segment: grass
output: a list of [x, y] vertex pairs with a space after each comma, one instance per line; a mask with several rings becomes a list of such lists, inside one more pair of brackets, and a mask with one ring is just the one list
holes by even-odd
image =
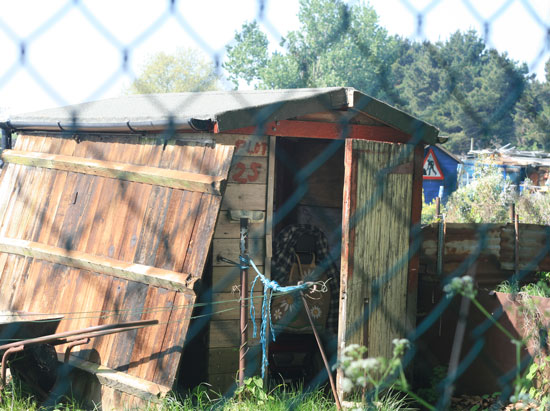
[[517, 282], [513, 282], [505, 281], [500, 284], [496, 287], [496, 292], [515, 294], [522, 293], [531, 296], [535, 296], [539, 297], [550, 298], [550, 288], [545, 280], [541, 280], [535, 283], [531, 283], [524, 285], [520, 288]]
[[[162, 400], [161, 404], [151, 404], [142, 408], [147, 411], [159, 410], [168, 411], [209, 410], [213, 409], [223, 411], [254, 411], [260, 409], [270, 411], [285, 411], [291, 409], [307, 411], [329, 410], [336, 410], [333, 398], [322, 390], [318, 390], [304, 393], [300, 388], [290, 388], [286, 386], [279, 386], [260, 399], [253, 396], [245, 396], [240, 400], [236, 398], [223, 399], [208, 389], [206, 385], [201, 385], [184, 397], [176, 394], [171, 394]], [[42, 409], [33, 396], [23, 387], [11, 381], [5, 388], [0, 399], [0, 410], [27, 411], [37, 411]], [[401, 394], [390, 390], [381, 396], [380, 403], [372, 406], [367, 409], [386, 410], [393, 410], [406, 409], [411, 403]], [[73, 401], [69, 400], [50, 409], [54, 411], [75, 411], [84, 410]]]
[[[225, 411], [265, 410], [272, 411], [284, 411], [291, 409], [308, 411], [321, 410], [336, 410], [333, 400], [320, 390], [304, 393], [299, 390], [295, 390], [278, 388], [270, 393], [263, 403], [259, 404], [258, 399], [251, 397], [240, 400], [236, 398], [224, 399], [204, 388], [200, 388], [193, 391], [190, 395], [183, 397], [175, 394], [171, 394], [162, 400], [162, 404], [151, 404], [142, 408], [147, 411], [160, 410], [167, 411], [208, 410], [213, 409]], [[11, 382], [4, 388], [0, 401], [0, 410], [21, 411], [36, 411], [43, 409], [30, 393], [18, 384]], [[50, 410], [69, 411], [84, 410], [71, 400], [66, 402], [57, 404]]]

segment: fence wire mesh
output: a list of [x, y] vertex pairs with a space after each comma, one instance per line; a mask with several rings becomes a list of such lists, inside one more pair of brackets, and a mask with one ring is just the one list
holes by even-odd
[[[247, 148], [264, 147], [270, 155], [249, 164], [241, 161], [240, 174], [230, 174], [228, 189], [257, 177], [259, 166], [265, 179], [244, 200], [256, 205], [259, 186], [265, 213], [272, 206], [273, 214], [251, 226], [249, 238], [251, 259], [283, 284], [300, 249], [300, 230], [320, 229], [325, 234], [304, 247], [317, 249], [317, 272], [332, 271], [332, 308], [323, 339], [332, 367], [348, 342], [360, 342], [368, 347], [367, 355], [392, 357], [391, 340], [406, 337], [411, 345], [402, 359], [410, 385], [402, 389], [440, 409], [459, 406], [450, 399], [460, 394], [490, 395], [503, 406], [525, 394], [542, 405], [548, 401], [547, 324], [544, 301], [550, 243], [544, 182], [537, 182], [536, 199], [523, 181], [535, 167], [546, 167], [544, 151], [550, 148], [550, 66], [542, 75], [541, 64], [548, 57], [550, 24], [543, 5], [528, 1], [501, 1], [491, 12], [468, 0], [457, 1], [482, 29], [452, 33], [447, 40], [430, 41], [426, 36], [434, 12], [451, 6], [445, 1], [418, 3], [402, 0], [398, 4], [416, 24], [411, 39], [389, 34], [371, 6], [358, 2], [300, 0], [298, 28], [285, 34], [271, 14], [278, 3], [258, 0], [251, 10], [232, 11], [228, 18], [250, 17], [227, 44], [211, 43], [213, 9], [190, 15], [188, 4], [174, 0], [158, 4], [127, 34], [121, 21], [134, 18], [133, 9], [150, 6], [132, 3], [107, 15], [90, 2], [67, 1], [40, 7], [46, 13], [18, 28], [26, 19], [9, 12], [0, 17], [0, 37], [7, 50], [0, 59], [0, 93], [21, 84], [21, 74], [36, 85], [35, 92], [57, 106], [102, 98], [120, 88], [129, 112], [138, 104], [154, 112], [153, 118], [121, 119], [124, 132], [81, 131], [81, 126], [90, 121], [89, 106], [74, 105], [58, 112], [57, 129], [19, 129], [8, 100], [1, 102], [4, 112], [2, 148], [33, 152], [32, 142], [22, 136], [53, 136], [108, 143], [112, 133], [113, 144], [150, 144], [160, 150], [157, 167], [175, 168], [169, 162], [194, 163], [196, 159], [162, 157], [170, 147], [216, 145], [210, 128], [191, 134], [181, 132], [181, 113], [197, 112], [204, 90], [217, 90], [227, 107], [203, 108], [209, 112], [260, 105], [251, 93], [222, 94], [231, 88], [268, 90], [334, 87], [353, 87], [438, 127], [452, 152], [465, 155], [469, 148], [491, 148], [509, 144], [536, 154], [513, 187], [499, 181], [482, 194], [463, 188], [462, 198], [444, 194], [445, 205], [437, 212], [424, 203], [424, 215], [432, 209], [431, 224], [421, 224], [419, 188], [410, 172], [396, 172], [397, 167], [424, 159], [425, 128], [411, 126], [407, 143], [395, 142], [395, 151], [386, 152], [383, 143], [349, 142], [354, 125], [381, 125], [389, 119], [357, 115], [371, 104], [370, 96], [356, 103], [357, 110], [335, 112], [332, 102], [298, 118], [290, 112], [284, 120], [321, 121], [337, 125], [337, 135], [316, 140], [266, 133], [280, 107], [275, 100], [255, 112], [248, 125]], [[240, 298], [230, 287], [237, 283], [240, 267], [216, 266], [216, 244], [208, 255], [202, 280], [196, 281], [197, 302], [168, 301], [143, 308], [124, 305], [100, 306], [76, 303], [85, 296], [72, 296], [78, 309], [57, 312], [81, 327], [99, 323], [157, 317], [164, 326], [192, 319], [186, 333], [178, 390], [223, 374], [234, 379], [237, 368], [217, 373], [212, 350], [235, 356], [238, 345], [214, 345], [212, 323], [228, 322], [236, 330]], [[29, 219], [48, 220], [49, 192], [37, 192], [32, 176], [20, 179], [3, 156], [0, 238], [40, 242], [36, 226], [19, 230]], [[492, 29], [512, 13], [522, 14], [524, 22], [541, 30], [539, 38], [530, 39], [538, 51], [532, 61], [520, 62], [490, 47], [499, 41]], [[6, 262], [10, 251], [0, 243], [0, 308], [5, 311], [27, 311], [30, 299], [42, 299], [47, 280], [38, 279], [32, 297], [18, 296], [13, 272], [27, 279], [28, 259], [21, 267]], [[135, 69], [140, 50], [168, 26], [188, 38], [194, 49], [150, 61], [151, 72]], [[139, 257], [127, 262], [167, 269], [182, 251], [175, 243], [179, 235], [189, 235], [184, 225], [169, 227], [151, 219], [149, 227], [159, 239], [140, 246], [161, 249], [158, 261]], [[115, 239], [99, 236], [92, 239], [100, 245], [79, 248], [89, 227], [79, 225], [84, 217], [75, 214], [48, 245], [112, 258], [121, 252], [101, 245]], [[142, 216], [145, 211], [134, 189], [124, 180], [108, 187], [127, 203], [126, 216]], [[91, 146], [83, 157], [132, 164], [138, 154], [118, 148], [115, 157], [107, 149]], [[299, 370], [308, 390], [328, 382], [322, 367], [303, 363]], [[239, 235], [214, 234], [223, 252], [239, 257]], [[277, 364], [277, 349], [284, 353], [307, 339], [302, 333], [272, 346], [271, 362]], [[260, 373], [260, 346], [256, 340], [248, 355], [247, 376]], [[198, 353], [200, 371], [189, 377], [185, 363]], [[78, 73], [86, 64], [106, 75], [90, 79]], [[49, 402], [68, 386], [66, 371], [49, 397]], [[170, 101], [161, 94], [170, 90], [194, 92]], [[113, 225], [128, 224], [130, 217], [117, 222], [106, 208], [103, 218]], [[61, 73], [54, 81], [40, 69], [46, 64]], [[176, 320], [162, 313], [185, 309], [188, 315]], [[101, 51], [90, 58], [86, 52], [93, 42], [102, 44]], [[207, 174], [221, 155], [197, 168]], [[483, 167], [476, 176], [478, 182], [486, 175], [501, 175]], [[168, 49], [187, 46], [172, 35]], [[278, 102], [295, 99], [301, 91], [287, 92]], [[24, 339], [0, 334], [0, 344]], [[114, 106], [112, 118], [103, 111], [101, 119], [112, 120], [122, 108]], [[284, 366], [271, 374], [272, 381], [280, 381]], [[396, 368], [384, 382], [394, 387]], [[249, 296], [250, 305], [265, 298], [257, 294]], [[60, 35], [55, 28], [76, 20]], [[533, 299], [522, 285], [533, 288], [539, 287]], [[68, 90], [82, 84], [80, 98]], [[83, 25], [95, 35], [81, 38]], [[92, 221], [110, 233], [112, 229], [97, 219]], [[333, 113], [328, 117], [306, 117], [323, 112]], [[516, 210], [509, 218], [508, 207], [516, 202]], [[222, 385], [224, 394], [231, 395], [234, 389]], [[267, 267], [272, 246], [274, 266]], [[178, 68], [178, 58], [192, 63]], [[536, 383], [532, 363], [539, 365]], [[516, 33], [524, 28], [515, 25], [508, 30]], [[492, 290], [510, 291], [508, 298]], [[30, 102], [37, 97], [29, 93], [23, 97]], [[230, 212], [222, 203], [220, 216]], [[270, 183], [273, 194], [265, 202]], [[193, 246], [208, 249], [210, 242]], [[340, 387], [349, 376], [340, 375]], [[69, 281], [67, 274], [54, 281]], [[367, 383], [369, 396], [375, 385]], [[476, 294], [468, 286], [471, 277]]]

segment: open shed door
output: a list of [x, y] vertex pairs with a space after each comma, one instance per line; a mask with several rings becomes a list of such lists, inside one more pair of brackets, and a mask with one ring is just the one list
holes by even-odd
[[347, 345], [354, 343], [367, 346], [369, 357], [385, 356], [392, 357], [392, 339], [405, 336], [407, 325], [408, 274], [410, 261], [409, 250], [414, 163], [414, 146], [400, 144], [392, 144], [350, 139], [346, 141], [343, 217], [343, 240], [341, 282], [341, 298], [339, 328], [339, 352]]
[[19, 135], [15, 148], [1, 153], [4, 164], [0, 180], [0, 310], [65, 314], [58, 331], [74, 330], [96, 325], [143, 319], [157, 319], [160, 324], [145, 329], [96, 338], [74, 352], [73, 365], [94, 372], [102, 385], [98, 391], [87, 383], [73, 386], [73, 394], [80, 389], [88, 400], [103, 400], [103, 408], [131, 407], [133, 396], [152, 399], [173, 387], [195, 298], [192, 285], [202, 274], [234, 150], [233, 146], [190, 143], [181, 140], [169, 141], [164, 147], [158, 140], [135, 136], [81, 136], [77, 139], [60, 134]]

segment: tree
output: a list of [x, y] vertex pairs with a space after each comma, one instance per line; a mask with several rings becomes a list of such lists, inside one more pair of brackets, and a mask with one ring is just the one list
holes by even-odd
[[[235, 42], [227, 48], [227, 60], [223, 67], [237, 88], [242, 80], [259, 88], [287, 88], [341, 86], [351, 86], [397, 107], [439, 127], [443, 134], [452, 137], [448, 144], [455, 153], [468, 151], [470, 138], [474, 138], [480, 147], [515, 143], [515, 109], [528, 84], [528, 67], [511, 60], [507, 55], [488, 48], [482, 38], [473, 30], [455, 33], [445, 42], [414, 42], [390, 35], [378, 23], [378, 17], [372, 7], [361, 2], [352, 2], [349, 6], [341, 0], [301, 0], [299, 13], [300, 29], [287, 33], [280, 44], [284, 51], [270, 52], [268, 39], [255, 22], [245, 24], [235, 37]], [[530, 127], [534, 120], [523, 116]]]
[[301, 0], [299, 14], [300, 26], [299, 30], [289, 32], [280, 44], [287, 52], [269, 52], [267, 36], [262, 32], [256, 22], [246, 23], [236, 35], [234, 44], [227, 47], [227, 62], [223, 65], [237, 88], [241, 80], [260, 88], [295, 88], [306, 87], [351, 86], [377, 97], [383, 98], [388, 96], [386, 80], [394, 56], [398, 51], [398, 39], [389, 35], [378, 23], [378, 17], [371, 6], [366, 6], [358, 2], [348, 6], [342, 0]]
[[544, 82], [538, 81], [534, 76], [530, 76], [521, 99], [518, 104], [515, 112], [514, 123], [518, 146], [524, 149], [539, 149], [550, 150], [550, 58], [545, 65], [546, 78]]
[[440, 128], [443, 134], [451, 137], [449, 144], [450, 148], [457, 152], [467, 152], [470, 138], [475, 138], [479, 146], [503, 145], [514, 140], [514, 110], [525, 89], [528, 71], [526, 65], [520, 65], [493, 49], [487, 49], [483, 40], [473, 30], [464, 33], [456, 32], [445, 42], [429, 43], [430, 42], [406, 44], [405, 50], [393, 64], [392, 69], [393, 82], [400, 97], [399, 107], [416, 115]]
[[216, 72], [214, 65], [204, 59], [199, 51], [191, 49], [179, 49], [173, 54], [169, 54], [162, 52], [157, 53], [151, 56], [145, 64], [141, 72], [130, 86], [129, 93], [136, 94], [161, 93], [195, 91], [206, 91], [219, 89], [219, 76]]

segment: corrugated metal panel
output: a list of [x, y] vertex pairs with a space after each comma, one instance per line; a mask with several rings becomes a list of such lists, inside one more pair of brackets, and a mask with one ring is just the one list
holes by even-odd
[[[170, 387], [174, 382], [195, 296], [191, 288], [194, 279], [201, 278], [222, 197], [211, 193], [178, 189], [80, 173], [15, 164], [5, 164], [0, 181], [0, 238], [27, 240], [64, 250], [75, 250], [97, 257], [125, 263], [134, 263], [175, 272], [188, 289], [180, 291], [109, 275], [13, 254], [0, 253], [0, 310], [18, 310], [47, 313], [67, 313], [58, 331], [72, 330], [99, 324], [131, 320], [157, 318], [159, 325], [142, 330], [97, 338], [78, 353], [80, 357], [155, 383]], [[166, 148], [151, 141], [134, 137], [82, 137], [81, 141], [56, 135], [20, 135], [15, 150], [99, 160], [221, 177], [226, 180], [233, 153], [233, 146], [215, 145], [168, 144]]]
[[[465, 262], [475, 257], [478, 263], [476, 267], [477, 281], [484, 285], [495, 285], [513, 274], [514, 269], [515, 239], [514, 224], [468, 224], [450, 223], [446, 225], [445, 243], [443, 249], [443, 268], [444, 274], [464, 275], [467, 268]], [[546, 226], [527, 224], [519, 224], [519, 269], [533, 271], [550, 271], [550, 227]], [[437, 257], [437, 238], [438, 227], [436, 223], [423, 228], [422, 235], [421, 263], [425, 265], [428, 273], [435, 273], [435, 269]], [[455, 272], [460, 266], [462, 268]]]

